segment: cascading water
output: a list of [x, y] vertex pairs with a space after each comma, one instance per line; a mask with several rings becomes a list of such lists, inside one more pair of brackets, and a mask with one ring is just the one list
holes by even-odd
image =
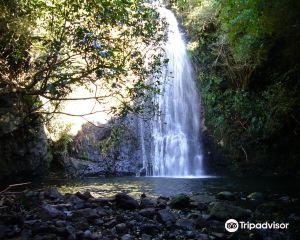
[[178, 23], [173, 13], [165, 8], [160, 8], [161, 15], [166, 18], [168, 25], [168, 40], [165, 47], [166, 52], [166, 56], [169, 60], [168, 65], [165, 70], [165, 74], [161, 77], [162, 86], [160, 95], [156, 96], [156, 100], [159, 106], [160, 114], [153, 120], [152, 127], [152, 137], [153, 141], [151, 150], [152, 172], [152, 176], [166, 176], [177, 177], [200, 176], [203, 174], [202, 165], [202, 159], [200, 137], [200, 114], [199, 99], [191, 65], [186, 50], [186, 46], [178, 27]]

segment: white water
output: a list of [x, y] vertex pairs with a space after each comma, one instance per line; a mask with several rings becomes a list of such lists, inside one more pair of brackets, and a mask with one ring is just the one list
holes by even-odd
[[153, 139], [151, 154], [152, 162], [152, 170], [153, 176], [188, 177], [199, 176], [203, 175], [201, 146], [200, 141], [200, 103], [191, 65], [186, 50], [186, 45], [182, 37], [178, 27], [178, 23], [173, 13], [165, 8], [160, 8], [161, 15], [166, 18], [169, 25], [168, 30], [168, 40], [165, 47], [166, 52], [166, 56], [169, 60], [165, 73], [160, 80], [163, 83], [161, 89], [162, 93], [155, 98], [159, 106], [160, 113], [153, 121], [152, 137]]

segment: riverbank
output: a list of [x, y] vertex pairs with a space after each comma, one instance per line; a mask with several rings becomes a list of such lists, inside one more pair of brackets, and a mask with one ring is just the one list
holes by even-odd
[[[211, 195], [204, 196], [200, 194], [182, 194], [171, 197], [164, 196], [152, 197], [144, 193], [134, 198], [124, 193], [118, 193], [111, 197], [95, 197], [93, 192], [84, 191], [73, 193], [67, 193], [63, 194], [53, 187], [25, 191], [17, 196], [6, 196], [1, 198], [0, 230], [0, 239], [119, 239], [123, 240], [138, 239], [261, 239], [299, 239], [300, 220], [299, 199], [290, 196], [275, 194], [230, 192], [226, 191]], [[234, 233], [226, 232], [224, 225], [225, 221], [231, 218], [252, 223], [272, 222], [281, 223], [289, 223], [288, 229], [264, 230], [239, 230]]]

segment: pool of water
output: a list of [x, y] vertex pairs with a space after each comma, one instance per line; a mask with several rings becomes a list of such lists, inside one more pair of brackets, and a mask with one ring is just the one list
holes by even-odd
[[296, 184], [297, 184], [299, 179], [287, 178], [233, 178], [208, 176], [200, 178], [171, 178], [149, 177], [125, 177], [103, 178], [89, 178], [68, 180], [64, 179], [49, 179], [35, 186], [37, 187], [52, 186], [58, 187], [60, 191], [65, 192], [90, 191], [94, 196], [111, 196], [119, 192], [125, 192], [137, 196], [143, 193], [154, 196], [172, 196], [180, 193], [191, 194], [215, 194], [221, 191], [228, 191], [246, 193], [257, 191], [268, 194], [269, 193], [299, 197], [299, 189]]

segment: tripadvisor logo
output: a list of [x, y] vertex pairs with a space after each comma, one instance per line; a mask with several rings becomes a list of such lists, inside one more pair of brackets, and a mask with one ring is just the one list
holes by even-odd
[[229, 232], [236, 232], [239, 228], [242, 229], [246, 229], [250, 230], [255, 229], [287, 229], [289, 225], [289, 223], [278, 223], [274, 222], [270, 223], [268, 222], [258, 223], [242, 222], [244, 221], [236, 222], [238, 221], [234, 219], [230, 219], [225, 222], [225, 229]]
[[225, 225], [225, 229], [229, 232], [233, 232], [237, 231], [239, 227], [239, 223], [234, 219], [230, 219], [226, 221]]

